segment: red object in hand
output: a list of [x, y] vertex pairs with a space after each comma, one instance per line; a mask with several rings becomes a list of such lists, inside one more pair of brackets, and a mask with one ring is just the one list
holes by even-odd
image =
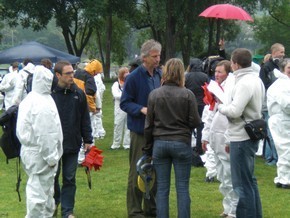
[[91, 171], [92, 168], [94, 168], [96, 172], [96, 170], [100, 170], [100, 167], [101, 169], [103, 162], [103, 158], [105, 158], [101, 155], [102, 151], [103, 150], [98, 149], [96, 146], [92, 146], [88, 152], [87, 153], [85, 157], [85, 159], [83, 163], [82, 162], [82, 166], [88, 167]]

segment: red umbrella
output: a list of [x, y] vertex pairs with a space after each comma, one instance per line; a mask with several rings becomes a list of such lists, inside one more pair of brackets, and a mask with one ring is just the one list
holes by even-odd
[[201, 16], [209, 18], [216, 18], [238, 20], [242, 20], [249, 21], [253, 22], [253, 18], [243, 9], [239, 7], [229, 4], [217, 4], [212, 6], [211, 6], [204, 10], [199, 16]]

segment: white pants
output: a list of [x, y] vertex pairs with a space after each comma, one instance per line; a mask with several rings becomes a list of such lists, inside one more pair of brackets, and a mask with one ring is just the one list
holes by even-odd
[[54, 178], [57, 168], [57, 166], [53, 167], [55, 168], [51, 168], [51, 171], [47, 171], [43, 174], [32, 174], [27, 176], [29, 176], [26, 187], [26, 197], [27, 213], [25, 217], [27, 218], [46, 217], [52, 217], [55, 209], [55, 202], [53, 197], [54, 193]]
[[221, 183], [219, 187], [220, 192], [222, 193], [224, 197], [223, 202], [224, 213], [235, 217], [237, 204], [238, 202], [238, 197], [234, 191], [233, 191], [231, 175], [230, 161], [230, 157], [229, 155], [225, 150], [225, 142], [224, 133], [211, 132], [210, 137], [210, 145], [215, 153], [216, 155], [217, 177], [217, 178]]
[[268, 122], [269, 126], [274, 142], [277, 152], [278, 156], [277, 167], [277, 177], [275, 177], [274, 182], [276, 183], [280, 183], [286, 185], [290, 185], [290, 124], [289, 120], [284, 120], [279, 117], [275, 116], [271, 116], [273, 117], [270, 117]]
[[216, 176], [217, 175], [216, 160], [216, 155], [210, 145], [208, 143], [207, 148], [207, 150], [203, 156], [205, 156], [206, 157], [202, 160], [206, 163], [203, 165], [207, 168], [206, 177], [212, 178]]
[[130, 148], [130, 132], [127, 127], [127, 114], [123, 111], [119, 110], [117, 111], [119, 112], [115, 113], [114, 124], [114, 132], [113, 143], [111, 147], [112, 149], [116, 149], [119, 148], [122, 143], [122, 137], [123, 139], [123, 147], [126, 149]]

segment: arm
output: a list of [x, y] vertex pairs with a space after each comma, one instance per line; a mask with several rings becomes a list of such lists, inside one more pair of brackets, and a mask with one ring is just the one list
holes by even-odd
[[35, 115], [35, 119], [32, 126], [37, 145], [39, 145], [39, 151], [43, 158], [48, 164], [50, 166], [55, 166], [58, 162], [63, 152], [62, 147], [63, 138], [60, 121], [58, 113], [51, 113], [51, 110], [43, 109], [41, 112]]
[[81, 131], [81, 135], [82, 137], [86, 148], [87, 146], [86, 144], [90, 145], [93, 143], [93, 139], [92, 134], [91, 124], [88, 107], [87, 104], [86, 96], [85, 96], [84, 92], [79, 93], [81, 94], [79, 104], [81, 116], [80, 115], [81, 122], [80, 120], [81, 127], [80, 125]]
[[237, 84], [233, 91], [233, 93], [232, 102], [228, 105], [220, 104], [218, 107], [218, 109], [221, 113], [230, 118], [237, 118], [241, 116], [246, 106], [252, 97], [252, 87], [250, 87], [246, 84], [242, 83], [238, 83], [240, 84]]
[[5, 92], [9, 91], [13, 89], [14, 89], [15, 83], [15, 77], [10, 77], [10, 74], [9, 76], [7, 75], [5, 76], [4, 77], [0, 84], [0, 91]]
[[189, 89], [188, 91], [188, 109], [189, 113], [188, 120], [188, 124], [191, 129], [193, 129], [199, 126], [201, 123], [202, 122], [198, 112], [197, 103], [195, 96]]
[[145, 144], [143, 148], [144, 153], [146, 153], [150, 155], [152, 155], [153, 143], [154, 139], [153, 137], [154, 119], [154, 110], [153, 112], [154, 105], [154, 101], [151, 94], [150, 96], [149, 94], [148, 103], [148, 108], [147, 115], [145, 120], [144, 135], [145, 140]]
[[146, 107], [137, 103], [136, 104], [137, 96], [137, 88], [135, 82], [131, 76], [130, 74], [126, 79], [121, 97], [120, 106], [121, 109], [130, 115], [136, 117], [141, 116], [144, 114], [140, 111], [143, 109], [144, 111]]

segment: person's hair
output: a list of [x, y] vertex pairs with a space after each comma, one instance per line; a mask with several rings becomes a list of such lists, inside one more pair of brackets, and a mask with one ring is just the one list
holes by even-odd
[[283, 59], [283, 60], [280, 65], [280, 70], [281, 72], [285, 72], [285, 69], [286, 65], [290, 63], [290, 58], [287, 58]]
[[176, 58], [173, 58], [168, 60], [163, 68], [162, 80], [164, 83], [168, 82], [172, 82], [176, 84], [181, 87], [185, 86], [184, 85], [185, 78], [184, 77], [184, 65], [182, 61], [180, 59]]
[[219, 62], [218, 62], [216, 66], [216, 67], [219, 66], [224, 66], [224, 68], [227, 74], [229, 74], [230, 71], [231, 73], [231, 62], [227, 60], [223, 60]]
[[251, 51], [245, 48], [237, 48], [232, 52], [231, 57], [232, 62], [236, 64], [236, 63], [243, 68], [246, 68], [251, 66], [252, 60], [252, 56]]
[[32, 63], [33, 65], [33, 63], [32, 59], [28, 58], [26, 58], [23, 60], [23, 64], [25, 67], [28, 63]]
[[271, 56], [271, 54], [266, 54], [263, 59], [263, 63], [266, 63], [268, 60], [269, 62], [269, 60]]
[[160, 43], [152, 39], [145, 41], [142, 46], [141, 49], [141, 56], [142, 58], [148, 56], [151, 50], [152, 51], [157, 51], [161, 52], [161, 50], [162, 48]]
[[19, 63], [17, 62], [13, 62], [11, 66], [12, 66], [13, 69], [18, 68]]
[[126, 67], [121, 67], [118, 71], [118, 79], [121, 79], [119, 80], [124, 81], [125, 78], [124, 77], [125, 74], [129, 72], [129, 69]]
[[42, 65], [47, 68], [50, 69], [52, 69], [53, 64], [51, 60], [46, 58], [45, 58], [41, 60], [41, 65]]
[[63, 68], [65, 66], [71, 65], [71, 63], [67, 61], [59, 61], [55, 64], [54, 71], [56, 73], [62, 74]]
[[281, 48], [285, 48], [284, 47], [282, 44], [278, 43], [274, 43], [271, 47], [270, 51], [271, 49], [271, 53], [272, 53], [281, 49]]

